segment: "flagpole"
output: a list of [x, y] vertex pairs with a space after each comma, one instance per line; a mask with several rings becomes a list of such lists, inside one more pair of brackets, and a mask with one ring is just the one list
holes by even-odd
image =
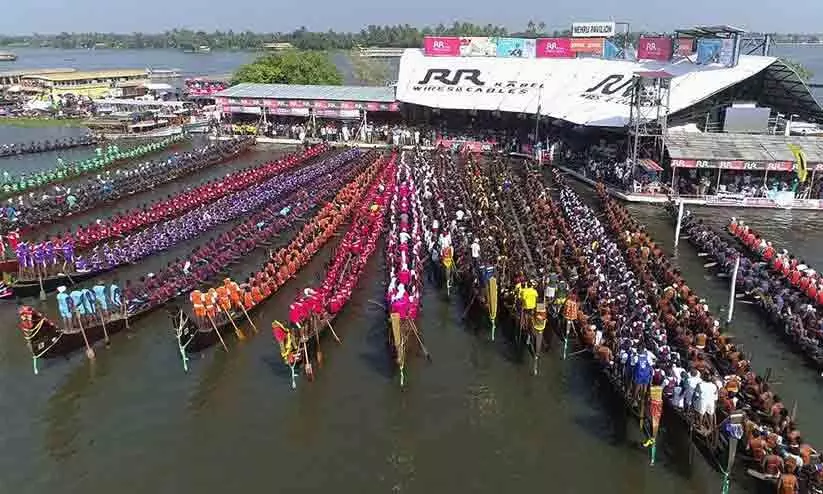
[[[536, 157], [536, 152], [535, 150], [539, 143], [539, 124], [541, 111], [542, 93], [542, 88], [540, 88], [538, 94], [538, 103], [536, 116], [535, 123], [534, 140], [532, 150]], [[542, 165], [538, 162], [538, 166]], [[519, 152], [519, 149], [514, 151]]]

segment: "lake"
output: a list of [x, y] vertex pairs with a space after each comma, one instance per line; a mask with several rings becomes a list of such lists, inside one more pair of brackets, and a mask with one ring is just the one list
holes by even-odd
[[[183, 372], [169, 320], [160, 310], [133, 325], [131, 332], [115, 335], [110, 348], [99, 347], [94, 363], [81, 354], [43, 365], [39, 377], [32, 374], [30, 355], [17, 328], [14, 303], [0, 305], [0, 381], [0, 449], [0, 492], [18, 494], [75, 493], [82, 494], [194, 492], [208, 494], [270, 490], [285, 492], [433, 493], [448, 489], [476, 494], [543, 491], [563, 493], [686, 494], [720, 492], [720, 477], [697, 452], [689, 462], [688, 434], [678, 428], [663, 428], [656, 467], [650, 467], [637, 422], [625, 414], [621, 405], [584, 357], [561, 360], [558, 344], [541, 360], [541, 374], [535, 377], [502, 337], [491, 343], [483, 321], [464, 320], [464, 302], [425, 287], [420, 326], [434, 359], [410, 358], [408, 388], [401, 390], [386, 348], [386, 323], [383, 311], [370, 301], [383, 299], [384, 264], [379, 253], [371, 260], [351, 302], [334, 323], [343, 345], [324, 341], [325, 362], [313, 384], [301, 378], [297, 390], [290, 390], [288, 372], [267, 329], [274, 318], [282, 319], [298, 291], [316, 281], [330, 252], [327, 248], [253, 317], [261, 332], [242, 343], [229, 339], [229, 353], [214, 347], [194, 357], [189, 374]], [[778, 340], [753, 307], [740, 304], [731, 330], [745, 347], [759, 373], [771, 367], [778, 392], [790, 403], [796, 398], [804, 438], [823, 446], [823, 424], [813, 417], [823, 393], [818, 376]], [[137, 67], [173, 67], [191, 75], [225, 73], [254, 56], [247, 53], [186, 54], [170, 52], [18, 50], [20, 66]], [[783, 211], [745, 211], [746, 222], [814, 266], [823, 266], [823, 218], [818, 213]], [[717, 308], [728, 299], [728, 282], [706, 275], [696, 251], [683, 241], [676, 256], [690, 286]], [[261, 146], [254, 152], [202, 175], [128, 199], [131, 207], [238, 168], [278, 157], [283, 150]], [[647, 226], [650, 234], [671, 253], [673, 229], [661, 208], [631, 204], [630, 209]], [[137, 278], [202, 242], [204, 237], [116, 271], [120, 279]], [[0, 126], [0, 143], [63, 136], [61, 129], [20, 130]], [[265, 249], [257, 249], [231, 275], [242, 276], [266, 257]], [[700, 216], [721, 226], [732, 210], [695, 210]], [[733, 476], [732, 493], [756, 492], [745, 478]], [[57, 155], [46, 153], [26, 159], [51, 164]], [[818, 52], [800, 47], [809, 60], [818, 60]]]

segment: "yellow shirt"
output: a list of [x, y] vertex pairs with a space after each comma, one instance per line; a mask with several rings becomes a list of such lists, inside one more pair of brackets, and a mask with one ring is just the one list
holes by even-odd
[[521, 298], [524, 308], [528, 310], [534, 309], [536, 306], [538, 294], [537, 290], [531, 287], [527, 287], [521, 290]]

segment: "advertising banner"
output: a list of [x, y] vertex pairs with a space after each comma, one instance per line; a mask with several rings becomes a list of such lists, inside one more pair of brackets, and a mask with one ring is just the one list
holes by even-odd
[[[612, 61], [595, 58], [585, 60], [545, 57], [530, 59], [487, 57], [427, 57], [419, 50], [406, 50], [401, 58], [395, 97], [401, 102], [441, 109], [512, 112], [535, 115], [541, 106], [541, 115], [564, 120], [577, 124], [604, 127], [622, 127], [627, 124], [631, 111], [634, 73], [649, 70], [642, 62], [626, 61]], [[742, 57], [739, 64], [731, 68], [679, 63], [660, 63], [659, 69], [673, 75], [669, 112], [673, 113], [689, 107], [718, 92], [761, 72], [775, 60], [768, 57]]]
[[735, 39], [722, 39], [720, 45], [719, 58], [718, 56], [719, 63], [727, 67], [732, 67], [735, 63]]
[[695, 38], [678, 38], [677, 43], [676, 54], [679, 56], [683, 56], [685, 57], [690, 56], [694, 53], [695, 49]]
[[424, 52], [426, 56], [459, 56], [461, 52], [461, 41], [459, 37], [426, 36], [424, 39]]
[[497, 54], [497, 38], [483, 37], [462, 37], [460, 40], [460, 56], [469, 57], [495, 57]]
[[722, 39], [712, 39], [702, 38], [697, 40], [697, 64], [704, 65], [714, 63], [720, 63], [720, 53], [722, 45]]
[[620, 58], [622, 54], [622, 50], [611, 40], [607, 39], [603, 39], [603, 47], [602, 58], [609, 60], [614, 60]]
[[435, 147], [441, 147], [455, 151], [466, 151], [476, 153], [491, 152], [496, 144], [492, 142], [458, 139], [446, 139], [440, 138], [435, 141]]
[[497, 38], [496, 54], [498, 57], [511, 58], [535, 58], [536, 54], [536, 40], [532, 39], [516, 38]]
[[732, 160], [704, 160], [682, 159], [676, 159], [671, 162], [672, 168], [697, 168], [720, 169], [734, 170], [781, 171], [791, 171], [793, 168], [793, 162], [773, 161], [754, 161]]
[[616, 27], [615, 22], [581, 22], [572, 24], [572, 37], [613, 37], [616, 33]]
[[667, 37], [640, 37], [638, 43], [637, 59], [642, 60], [668, 61], [672, 58], [673, 43], [671, 38]]
[[536, 40], [535, 56], [538, 58], [575, 58], [575, 53], [571, 48], [571, 38], [541, 38]]
[[604, 38], [572, 38], [570, 41], [570, 46], [571, 50], [577, 53], [599, 55], [603, 54]]

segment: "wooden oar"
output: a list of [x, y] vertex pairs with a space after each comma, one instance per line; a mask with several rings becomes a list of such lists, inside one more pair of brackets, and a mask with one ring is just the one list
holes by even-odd
[[699, 257], [705, 257], [709, 256], [709, 253], [704, 252], [700, 252], [696, 255]]
[[300, 340], [303, 346], [304, 355], [305, 361], [304, 365], [306, 373], [310, 380], [313, 380], [314, 375], [313, 373], [313, 369], [308, 353], [307, 346], [308, 342], [308, 338], [304, 338], [303, 329], [298, 324], [301, 334]]
[[104, 334], [104, 339], [106, 346], [110, 346], [110, 341], [105, 322], [103, 315], [102, 307], [97, 303], [95, 303], [95, 308], [98, 315], [100, 319], [102, 327]]
[[424, 353], [425, 358], [430, 361], [432, 360], [431, 355], [428, 351], [423, 343], [421, 338], [419, 334], [419, 330], [413, 320], [408, 320], [409, 324], [412, 326], [414, 335], [419, 343], [421, 349]]
[[82, 318], [76, 305], [74, 309], [85, 344], [86, 348], [86, 355], [88, 359], [93, 360], [96, 356], [94, 351], [91, 347], [89, 342], [82, 322]]
[[234, 321], [228, 310], [220, 306], [222, 311], [223, 311], [231, 323], [235, 330], [235, 333], [239, 340], [244, 340], [246, 339], [245, 335], [239, 328]]
[[39, 286], [40, 288], [39, 297], [41, 301], [45, 301], [46, 299], [46, 294], [44, 288], [42, 276], [42, 274], [38, 268], [38, 276]]
[[207, 316], [214, 330], [217, 334], [220, 341], [225, 351], [228, 352], [228, 349], [223, 338], [216, 325], [211, 315], [207, 312]]
[[245, 307], [241, 301], [239, 304], [245, 316], [255, 332], [256, 333], [259, 331], [251, 319]]
[[340, 344], [342, 344], [342, 342], [334, 330], [329, 320], [327, 318], [326, 322], [332, 334], [336, 341]]
[[319, 325], [317, 315], [313, 313], [311, 321], [311, 327], [314, 331], [316, 342], [316, 349], [318, 364], [318, 366], [322, 368], [323, 362], [323, 355], [320, 346]]
[[719, 263], [717, 262], [708, 262], [710, 263], [705, 263], [703, 267], [706, 268], [710, 268], [714, 267]]

